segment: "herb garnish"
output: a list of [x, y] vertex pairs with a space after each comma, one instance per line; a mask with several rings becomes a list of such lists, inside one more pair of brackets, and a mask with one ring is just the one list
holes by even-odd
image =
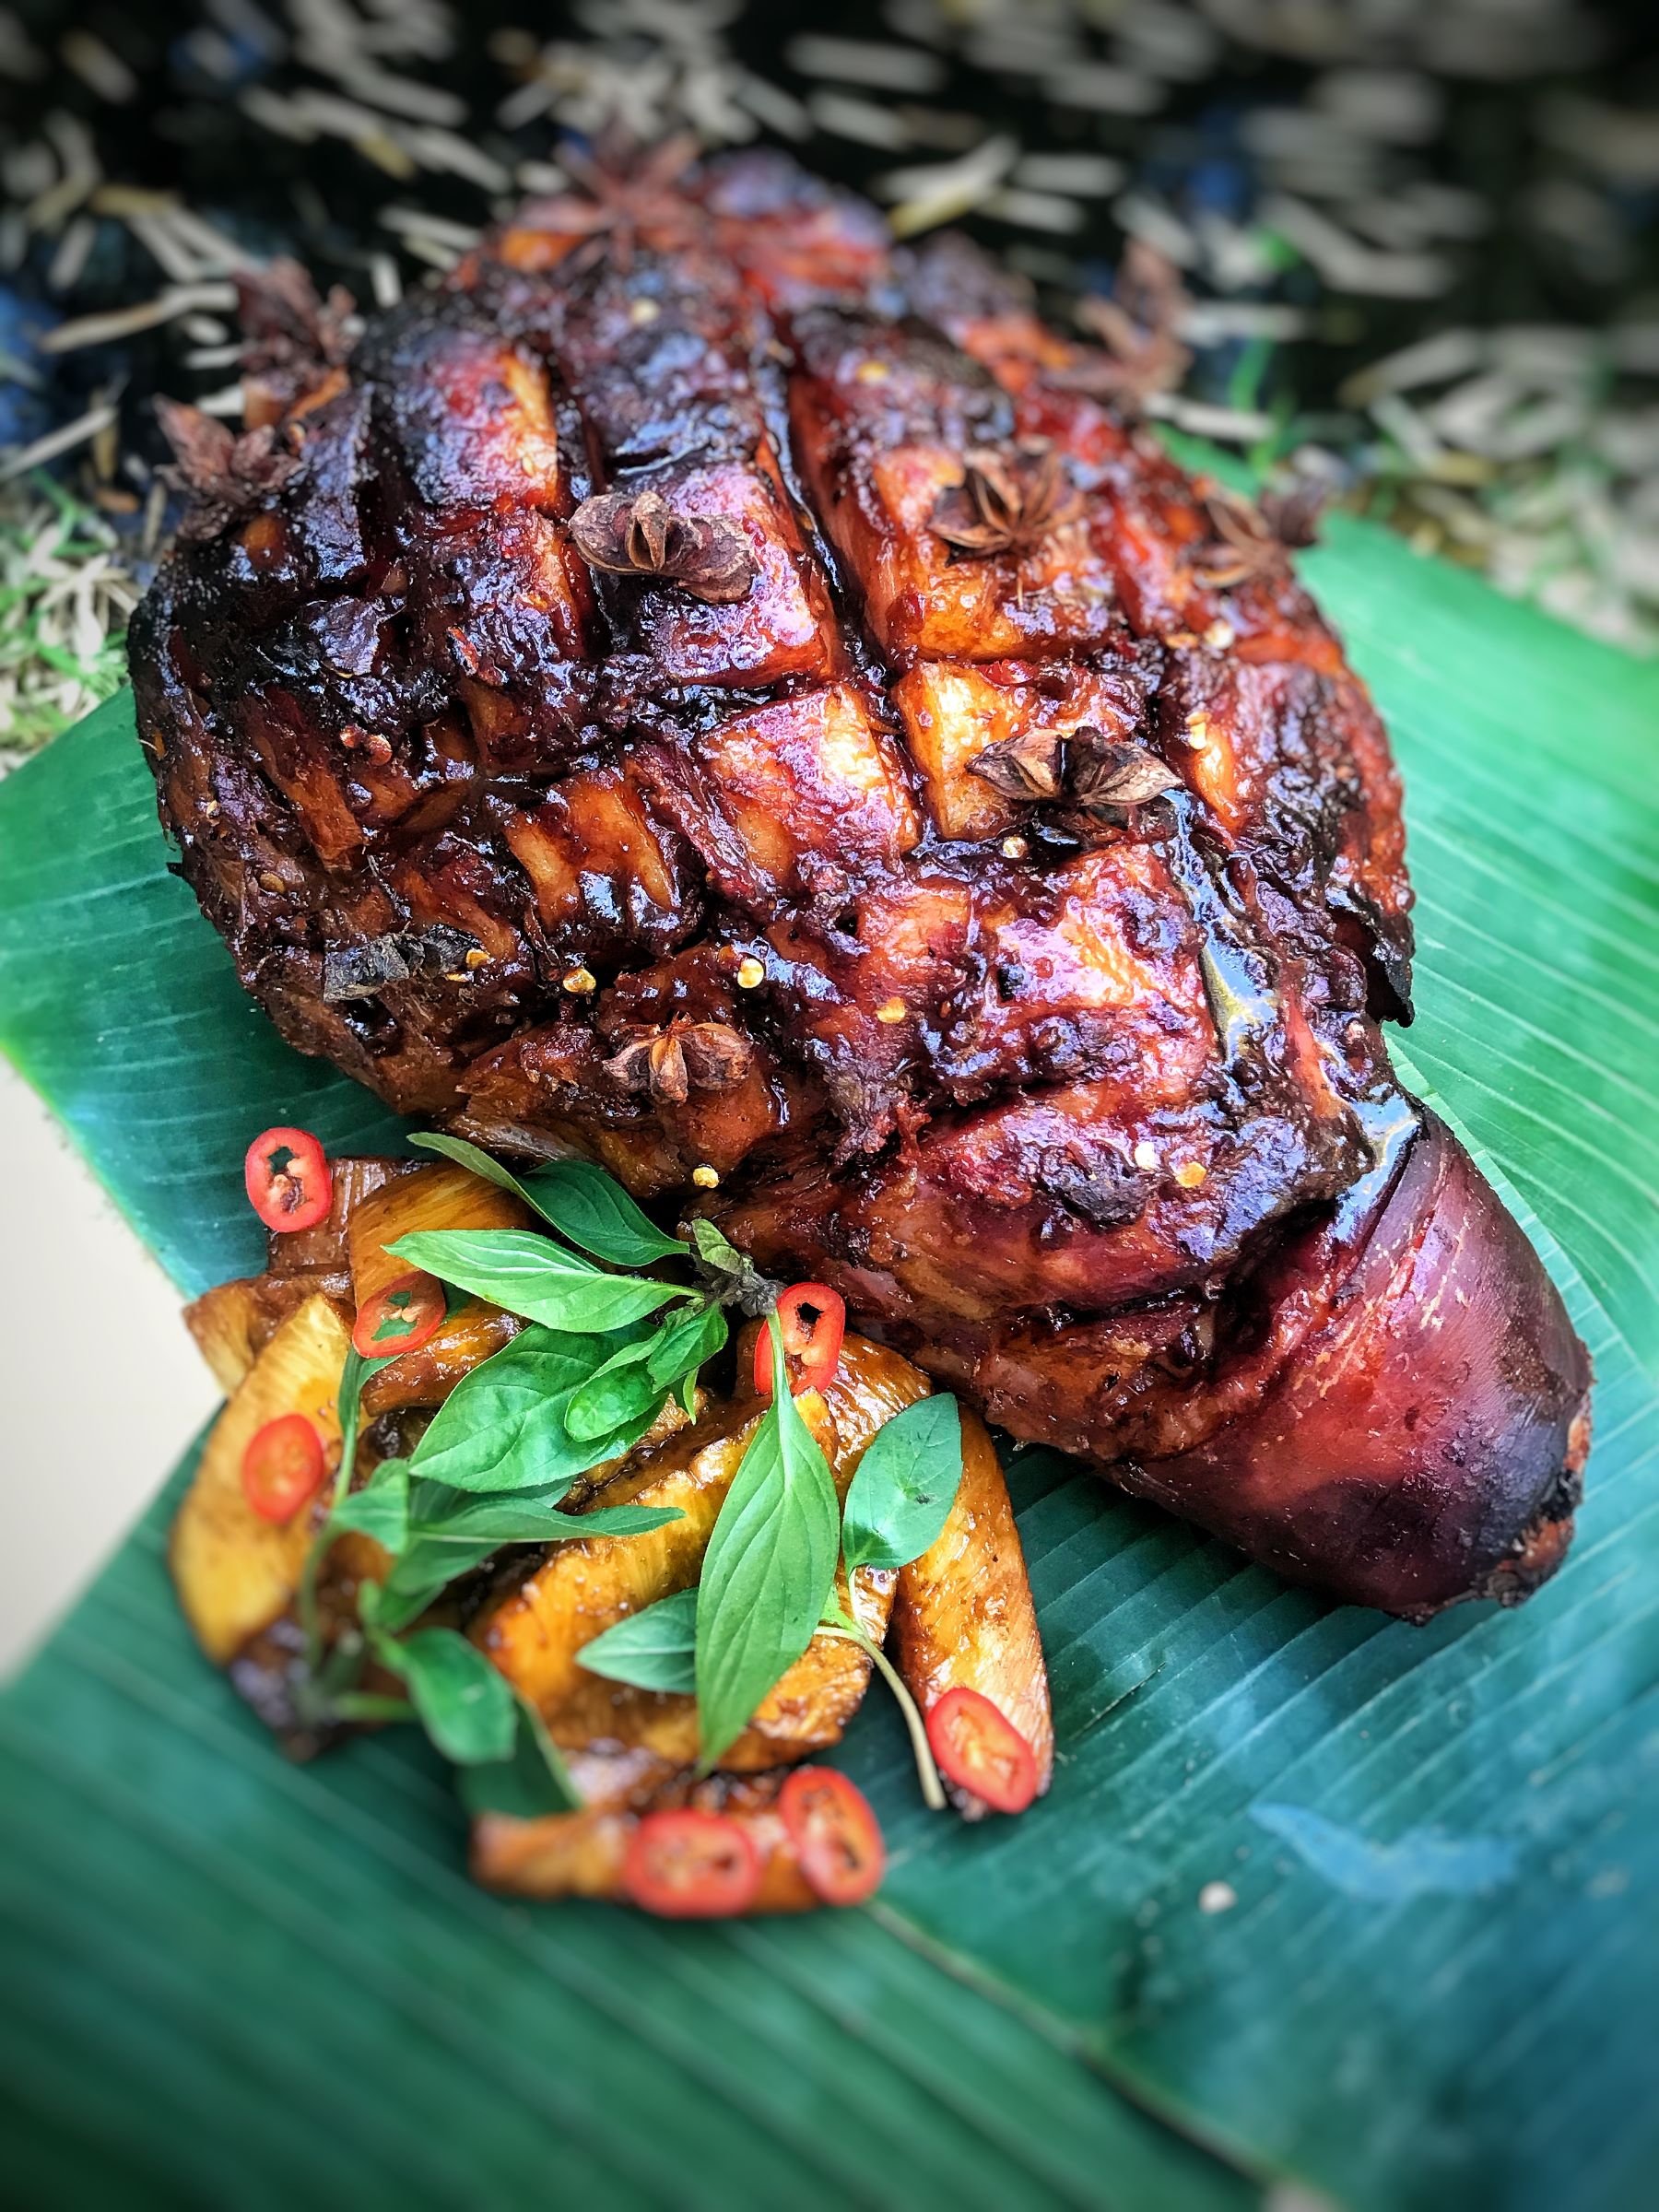
[[[825, 1571], [823, 1506], [815, 1472], [782, 1442], [797, 1426], [822, 1466], [822, 1456], [785, 1388], [779, 1331], [771, 1322], [774, 1397], [756, 1430], [716, 1524], [700, 1586], [676, 1593], [619, 1621], [583, 1646], [577, 1658], [588, 1671], [648, 1690], [698, 1696], [704, 1765], [712, 1764], [747, 1724], [766, 1695], [818, 1634], [856, 1643], [891, 1688], [907, 1723], [925, 1802], [936, 1811], [947, 1804], [920, 1712], [885, 1652], [832, 1597], [836, 1539], [831, 1532]], [[858, 1568], [899, 1569], [920, 1558], [939, 1538], [956, 1497], [962, 1473], [959, 1408], [952, 1396], [936, 1394], [914, 1402], [880, 1428], [863, 1453], [841, 1512], [840, 1550], [848, 1577]], [[819, 1590], [816, 1612], [803, 1635], [808, 1591]], [[719, 1550], [729, 1512], [734, 1517], [722, 1568]], [[830, 1529], [835, 1529], [833, 1486], [829, 1496]], [[719, 1571], [710, 1596], [712, 1565]]]
[[743, 1730], [765, 1695], [810, 1643], [833, 1583], [838, 1550], [838, 1500], [828, 1462], [792, 1397], [781, 1329], [768, 1317], [772, 1354], [773, 1400], [759, 1423], [719, 1513], [703, 1562], [697, 1610], [696, 1670], [701, 1765], [706, 1771]]
[[574, 1437], [565, 1427], [565, 1412], [579, 1390], [606, 1363], [621, 1340], [620, 1333], [579, 1335], [532, 1326], [465, 1376], [441, 1406], [416, 1448], [412, 1465], [418, 1476], [457, 1490], [477, 1493], [513, 1492], [559, 1483], [566, 1488], [574, 1477], [631, 1445], [649, 1426], [666, 1391], [609, 1435]]
[[603, 1334], [652, 1313], [665, 1304], [691, 1294], [683, 1286], [609, 1273], [575, 1252], [533, 1231], [504, 1230], [416, 1231], [385, 1247], [389, 1253], [511, 1312], [551, 1328], [581, 1335]]
[[[911, 1563], [938, 1538], [962, 1473], [959, 1418], [950, 1396], [919, 1399], [878, 1430], [865, 1450], [841, 1511], [824, 1453], [793, 1395], [774, 1287], [708, 1221], [691, 1223], [688, 1241], [666, 1236], [602, 1170], [585, 1161], [556, 1160], [520, 1179], [465, 1140], [433, 1135], [418, 1140], [520, 1198], [562, 1239], [524, 1230], [413, 1232], [386, 1248], [396, 1257], [527, 1320], [529, 1327], [464, 1377], [434, 1416], [409, 1457], [382, 1460], [359, 1489], [351, 1488], [364, 1383], [393, 1360], [347, 1353], [339, 1387], [342, 1453], [327, 1518], [306, 1559], [299, 1599], [309, 1654], [308, 1717], [324, 1721], [418, 1719], [440, 1749], [465, 1771], [464, 1794], [471, 1808], [538, 1813], [576, 1802], [544, 1723], [475, 1645], [451, 1627], [416, 1626], [447, 1587], [508, 1545], [642, 1534], [680, 1517], [677, 1510], [619, 1504], [572, 1514], [559, 1509], [580, 1475], [632, 1449], [677, 1392], [689, 1413], [699, 1371], [727, 1341], [726, 1306], [766, 1312], [772, 1385], [711, 1535], [700, 1583], [618, 1623], [583, 1648], [582, 1665], [617, 1680], [698, 1698], [701, 1769], [712, 1769], [817, 1634], [856, 1642], [888, 1682], [906, 1714], [928, 1804], [945, 1803], [920, 1714], [883, 1651], [833, 1597], [837, 1568], [892, 1570]], [[317, 1570], [335, 1538], [350, 1531], [374, 1538], [392, 1557], [384, 1580], [359, 1587], [359, 1628], [343, 1630], [324, 1658], [316, 1594]], [[405, 1683], [406, 1700], [367, 1692], [358, 1686], [370, 1657]], [[692, 1283], [613, 1271], [672, 1260], [690, 1265]]]
[[[776, 1294], [747, 1260], [706, 1223], [693, 1243], [666, 1235], [605, 1171], [589, 1161], [556, 1160], [521, 1179], [465, 1140], [435, 1135], [417, 1140], [522, 1199], [558, 1236], [519, 1230], [415, 1232], [386, 1249], [461, 1291], [488, 1298], [532, 1324], [464, 1377], [427, 1427], [409, 1459], [381, 1462], [359, 1489], [352, 1489], [364, 1383], [394, 1359], [347, 1354], [337, 1395], [342, 1450], [328, 1513], [303, 1567], [298, 1606], [307, 1641], [308, 1677], [300, 1700], [316, 1722], [418, 1717], [446, 1755], [497, 1776], [500, 1791], [523, 1802], [528, 1771], [541, 1794], [573, 1802], [540, 1718], [518, 1711], [506, 1680], [454, 1630], [410, 1630], [449, 1585], [509, 1545], [643, 1534], [680, 1516], [676, 1510], [621, 1505], [574, 1515], [558, 1510], [577, 1477], [636, 1445], [676, 1392], [690, 1412], [699, 1370], [728, 1339], [724, 1305]], [[320, 1566], [335, 1538], [351, 1531], [374, 1538], [393, 1558], [383, 1583], [365, 1583], [359, 1594], [361, 1627], [344, 1630], [325, 1655], [316, 1593]], [[361, 1691], [357, 1686], [369, 1656], [406, 1679], [407, 1701]], [[699, 1281], [677, 1283], [613, 1269], [654, 1266], [669, 1259], [690, 1265]], [[480, 1666], [506, 1691], [507, 1704], [478, 1689]], [[482, 1722], [476, 1697], [489, 1700]]]
[[414, 1135], [412, 1142], [446, 1157], [497, 1187], [514, 1194], [572, 1242], [599, 1258], [624, 1266], [647, 1265], [661, 1258], [686, 1258], [687, 1245], [661, 1230], [610, 1175], [591, 1162], [574, 1159], [553, 1161], [521, 1179], [468, 1141], [439, 1132]]
[[586, 1670], [626, 1684], [658, 1692], [696, 1694], [695, 1661], [698, 1591], [694, 1584], [627, 1617], [586, 1643], [579, 1653], [579, 1663]]

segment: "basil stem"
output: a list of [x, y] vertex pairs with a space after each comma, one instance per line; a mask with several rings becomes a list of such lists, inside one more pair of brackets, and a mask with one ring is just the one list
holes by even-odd
[[909, 1732], [924, 1799], [932, 1811], [947, 1810], [947, 1801], [926, 1734], [925, 1724], [910, 1691], [880, 1646], [843, 1612], [821, 1621], [818, 1633], [833, 1639], [853, 1642], [866, 1653], [896, 1697]]
[[332, 1700], [330, 1710], [334, 1718], [344, 1721], [376, 1722], [390, 1724], [412, 1721], [417, 1718], [416, 1709], [410, 1701], [399, 1698], [371, 1693], [347, 1691], [339, 1693]]
[[353, 1346], [347, 1352], [336, 1398], [341, 1433], [341, 1452], [329, 1502], [329, 1515], [309, 1547], [302, 1565], [297, 1597], [297, 1611], [304, 1633], [307, 1671], [315, 1676], [322, 1658], [322, 1641], [315, 1587], [322, 1562], [336, 1534], [333, 1518], [350, 1490], [361, 1414], [361, 1394], [364, 1382], [388, 1365], [396, 1355], [366, 1361]]

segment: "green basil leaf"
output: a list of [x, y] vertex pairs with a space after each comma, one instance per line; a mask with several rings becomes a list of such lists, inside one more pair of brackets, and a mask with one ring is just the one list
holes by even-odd
[[531, 1328], [466, 1375], [443, 1403], [415, 1450], [412, 1468], [422, 1477], [473, 1493], [516, 1491], [563, 1482], [628, 1448], [650, 1425], [650, 1415], [605, 1437], [572, 1439], [565, 1424], [565, 1411], [573, 1394], [617, 1348], [617, 1340]]
[[695, 1585], [653, 1603], [591, 1640], [577, 1653], [578, 1665], [600, 1676], [651, 1690], [693, 1694], [696, 1688], [695, 1652], [698, 1592]]
[[451, 1583], [488, 1560], [505, 1544], [556, 1541], [592, 1535], [623, 1536], [641, 1534], [680, 1516], [677, 1509], [623, 1506], [598, 1509], [578, 1516], [555, 1512], [554, 1504], [570, 1488], [568, 1479], [542, 1492], [519, 1492], [509, 1497], [481, 1498], [455, 1512], [455, 1493], [438, 1483], [418, 1482], [413, 1486], [408, 1544], [377, 1594], [382, 1628], [396, 1632], [419, 1618]]
[[408, 1538], [409, 1467], [406, 1460], [393, 1458], [382, 1462], [373, 1471], [368, 1483], [344, 1499], [329, 1516], [329, 1536], [349, 1530], [369, 1535], [394, 1555], [402, 1551]]
[[653, 1312], [666, 1302], [691, 1295], [687, 1288], [605, 1273], [592, 1262], [535, 1232], [520, 1230], [414, 1231], [386, 1248], [391, 1253], [527, 1319], [572, 1334], [602, 1334]]
[[512, 1753], [518, 1723], [518, 1702], [507, 1680], [471, 1642], [453, 1630], [433, 1627], [397, 1642], [382, 1633], [372, 1638], [377, 1658], [403, 1677], [415, 1708], [432, 1742], [451, 1761], [465, 1765], [507, 1759]]
[[953, 1396], [940, 1394], [916, 1400], [883, 1425], [864, 1452], [847, 1494], [842, 1519], [842, 1553], [849, 1573], [860, 1565], [892, 1570], [911, 1564], [933, 1545], [945, 1525], [962, 1477], [962, 1453], [959, 1410]]
[[[381, 1617], [379, 1624], [389, 1631], [400, 1630], [418, 1618], [450, 1583], [491, 1559], [500, 1541], [492, 1535], [476, 1535], [466, 1544], [436, 1540], [418, 1532], [425, 1526], [441, 1527], [453, 1514], [458, 1492], [445, 1485], [418, 1477], [418, 1471], [410, 1489], [410, 1531], [405, 1549], [376, 1594]], [[495, 1505], [509, 1504], [528, 1512], [553, 1507], [569, 1491], [573, 1476], [537, 1488], [513, 1492], [511, 1498], [482, 1500]]]
[[688, 1225], [691, 1242], [697, 1256], [706, 1265], [719, 1272], [740, 1276], [752, 1267], [753, 1262], [731, 1243], [711, 1220], [699, 1217]]
[[724, 1347], [730, 1335], [725, 1314], [719, 1306], [709, 1304], [666, 1319], [645, 1342], [646, 1361], [653, 1381], [665, 1389], [688, 1375], [693, 1378], [701, 1365]]
[[662, 1232], [607, 1172], [588, 1160], [571, 1159], [548, 1162], [522, 1180], [468, 1141], [436, 1132], [415, 1135], [411, 1142], [446, 1156], [502, 1190], [512, 1193], [583, 1249], [617, 1265], [641, 1266], [661, 1258], [687, 1258], [687, 1244]]
[[644, 1266], [663, 1258], [688, 1260], [688, 1245], [659, 1229], [612, 1176], [593, 1162], [571, 1159], [550, 1162], [529, 1176], [523, 1187], [532, 1205], [567, 1238], [604, 1260], [624, 1266]]
[[778, 1286], [758, 1269], [751, 1258], [733, 1245], [712, 1222], [700, 1217], [688, 1224], [692, 1245], [699, 1263], [707, 1270], [727, 1277], [729, 1293], [746, 1312], [756, 1315], [766, 1312], [775, 1305]]
[[491, 1184], [513, 1195], [534, 1210], [539, 1210], [524, 1182], [485, 1150], [465, 1139], [440, 1132], [410, 1133], [411, 1144], [441, 1155]]
[[653, 1379], [649, 1364], [650, 1340], [628, 1347], [611, 1358], [571, 1394], [565, 1414], [571, 1436], [581, 1439], [606, 1435], [639, 1418], [654, 1418], [667, 1389]]
[[840, 1540], [838, 1500], [827, 1461], [790, 1395], [781, 1334], [774, 1315], [769, 1322], [773, 1370], [773, 1398], [747, 1449], [714, 1526], [702, 1570], [697, 1614], [696, 1677], [702, 1767], [708, 1768], [740, 1733], [768, 1691], [806, 1647], [819, 1622], [833, 1582]]
[[411, 1524], [410, 1534], [425, 1545], [499, 1545], [547, 1542], [593, 1535], [629, 1535], [646, 1533], [684, 1517], [680, 1509], [625, 1505], [595, 1508], [580, 1514], [565, 1513], [551, 1508], [526, 1506], [515, 1499], [483, 1500], [441, 1521]]
[[388, 1634], [399, 1633], [424, 1614], [451, 1583], [491, 1557], [498, 1547], [494, 1541], [481, 1541], [469, 1547], [428, 1545], [417, 1538], [408, 1552], [399, 1559], [379, 1592], [379, 1623]]
[[694, 1382], [697, 1370], [727, 1341], [728, 1328], [724, 1313], [714, 1305], [700, 1305], [665, 1321], [648, 1336], [618, 1351], [573, 1394], [566, 1413], [567, 1426], [574, 1438], [609, 1433], [648, 1412], [653, 1419], [670, 1388], [687, 1376]]
[[527, 1819], [578, 1809], [582, 1802], [570, 1778], [561, 1757], [535, 1710], [520, 1699], [513, 1750], [506, 1759], [463, 1767], [455, 1776], [458, 1796], [473, 1816], [494, 1811]]

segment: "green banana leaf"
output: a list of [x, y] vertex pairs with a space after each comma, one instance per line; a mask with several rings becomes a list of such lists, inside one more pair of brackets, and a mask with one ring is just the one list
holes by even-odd
[[[1410, 1064], [1532, 1227], [1596, 1355], [1598, 1441], [1570, 1564], [1520, 1613], [1470, 1606], [1421, 1630], [1317, 1601], [1047, 1453], [1010, 1465], [1054, 1686], [1060, 1757], [1053, 1794], [1022, 1820], [968, 1829], [924, 1813], [890, 1712], [862, 1713], [845, 1757], [883, 1816], [893, 1864], [873, 1908], [797, 1923], [676, 1931], [594, 1908], [508, 1906], [465, 1884], [462, 1828], [441, 1774], [403, 1731], [293, 1771], [194, 1653], [171, 1607], [160, 1556], [166, 1498], [0, 1707], [0, 2095], [39, 2202], [191, 2205], [487, 2203], [1232, 2206], [1288, 2177], [1359, 2211], [1607, 2212], [1649, 2202], [1659, 2142], [1659, 1030], [1653, 1012], [1659, 883], [1659, 673], [1562, 630], [1377, 531], [1340, 520], [1305, 567], [1390, 719], [1406, 776], [1423, 961]], [[227, 959], [165, 865], [127, 706], [115, 701], [0, 789], [0, 1043], [45, 1096], [135, 1226], [187, 1290], [257, 1263], [238, 1171], [250, 1126], [304, 1120], [338, 1146], [395, 1135], [365, 1094], [288, 1054], [237, 991]]]

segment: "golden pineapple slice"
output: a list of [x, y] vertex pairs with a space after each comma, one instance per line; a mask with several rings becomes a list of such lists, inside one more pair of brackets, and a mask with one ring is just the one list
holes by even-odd
[[394, 1257], [384, 1248], [415, 1232], [521, 1229], [536, 1226], [532, 1216], [517, 1198], [457, 1165], [445, 1161], [421, 1168], [382, 1186], [358, 1205], [347, 1225], [347, 1246], [355, 1301], [359, 1308], [410, 1270], [408, 1261]]
[[218, 1285], [193, 1301], [184, 1311], [184, 1321], [216, 1382], [228, 1397], [236, 1391], [252, 1369], [266, 1329], [259, 1300], [257, 1278], [243, 1278]]
[[[535, 1226], [532, 1215], [517, 1199], [456, 1164], [444, 1162], [418, 1169], [376, 1191], [355, 1209], [347, 1224], [347, 1238], [355, 1301], [359, 1308], [410, 1269], [408, 1262], [392, 1255], [385, 1247], [414, 1232], [518, 1229]], [[364, 1392], [364, 1412], [369, 1418], [403, 1406], [440, 1404], [466, 1373], [511, 1340], [524, 1324], [491, 1303], [473, 1298], [457, 1309], [428, 1342], [369, 1380]]]
[[208, 1436], [194, 1478], [171, 1533], [170, 1562], [183, 1610], [206, 1653], [218, 1665], [227, 1664], [249, 1639], [282, 1615], [294, 1601], [301, 1568], [322, 1507], [320, 1499], [284, 1524], [263, 1519], [245, 1500], [241, 1479], [242, 1455], [258, 1429], [281, 1416], [300, 1412], [317, 1424], [331, 1465], [337, 1465], [340, 1441], [336, 1394], [350, 1336], [347, 1321], [338, 1307], [321, 1294], [309, 1300], [276, 1331]]

